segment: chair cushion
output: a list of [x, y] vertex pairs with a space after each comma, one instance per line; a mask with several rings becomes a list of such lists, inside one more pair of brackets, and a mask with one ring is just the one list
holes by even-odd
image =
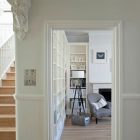
[[101, 98], [98, 102], [94, 103], [92, 103], [97, 110], [98, 110], [103, 107], [107, 105], [107, 101], [106, 103], [105, 99]]
[[103, 108], [106, 108], [111, 109], [112, 107], [111, 102], [108, 102], [107, 100], [107, 105]]
[[98, 118], [105, 117], [111, 117], [111, 109], [101, 108], [95, 112], [95, 116]]

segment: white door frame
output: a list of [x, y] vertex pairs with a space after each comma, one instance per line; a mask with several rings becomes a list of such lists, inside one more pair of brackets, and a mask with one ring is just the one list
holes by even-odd
[[45, 98], [44, 109], [45, 112], [44, 117], [44, 122], [45, 120], [44, 127], [44, 140], [53, 140], [53, 114], [52, 107], [53, 109], [52, 94], [52, 61], [52, 32], [54, 29], [59, 30], [71, 29], [78, 30], [100, 30], [104, 29], [106, 30], [110, 30], [110, 29], [114, 31], [114, 37], [112, 59], [112, 110], [112, 131], [111, 140], [121, 140], [121, 133], [122, 129], [121, 124], [121, 111], [120, 106], [121, 108], [120, 91], [120, 83], [122, 83], [120, 79], [121, 56], [122, 48], [122, 39], [121, 41], [122, 33], [122, 26], [121, 21], [112, 20], [106, 21], [103, 20], [99, 21], [92, 21], [94, 20], [88, 21], [78, 21], [72, 20], [74, 21], [63, 20], [61, 21], [53, 20], [51, 21], [46, 21], [45, 28], [45, 36], [44, 41], [45, 39], [45, 44], [44, 50], [45, 48], [44, 55], [44, 59], [45, 65], [44, 70], [45, 68], [44, 87]]

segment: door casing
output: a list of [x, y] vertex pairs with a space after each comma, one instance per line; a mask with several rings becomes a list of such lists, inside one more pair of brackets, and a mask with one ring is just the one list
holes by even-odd
[[52, 31], [55, 30], [84, 30], [112, 30], [114, 39], [113, 43], [112, 56], [112, 115], [111, 140], [120, 140], [122, 139], [121, 112], [121, 108], [120, 89], [122, 85], [120, 74], [121, 70], [122, 60], [121, 62], [122, 46], [122, 25], [121, 21], [111, 20], [99, 20], [101, 21], [95, 20], [88, 20], [90, 21], [84, 20], [80, 21], [74, 20], [52, 20], [50, 21], [46, 21], [45, 27], [44, 40], [44, 69], [45, 76], [44, 77], [44, 94], [45, 98], [44, 103], [44, 140], [54, 140], [53, 137], [53, 126], [52, 128], [53, 120], [53, 111], [52, 92], [52, 76], [53, 78], [52, 71], [52, 51], [53, 53], [52, 44]]

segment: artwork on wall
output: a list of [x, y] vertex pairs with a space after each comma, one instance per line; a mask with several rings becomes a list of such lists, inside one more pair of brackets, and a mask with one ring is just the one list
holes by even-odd
[[24, 86], [36, 86], [36, 69], [25, 69], [24, 72]]
[[93, 52], [93, 62], [96, 63], [106, 63], [107, 61], [107, 51], [104, 49], [94, 49]]

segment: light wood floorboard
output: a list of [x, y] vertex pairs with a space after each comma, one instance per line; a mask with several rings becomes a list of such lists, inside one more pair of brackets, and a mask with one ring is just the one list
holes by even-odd
[[65, 122], [65, 125], [63, 133], [61, 137], [61, 140], [111, 140], [111, 118], [103, 118], [98, 121], [98, 124], [95, 124], [95, 120], [94, 117], [91, 121], [90, 125], [86, 126], [79, 126], [73, 125], [72, 126], [71, 121], [68, 117]]

